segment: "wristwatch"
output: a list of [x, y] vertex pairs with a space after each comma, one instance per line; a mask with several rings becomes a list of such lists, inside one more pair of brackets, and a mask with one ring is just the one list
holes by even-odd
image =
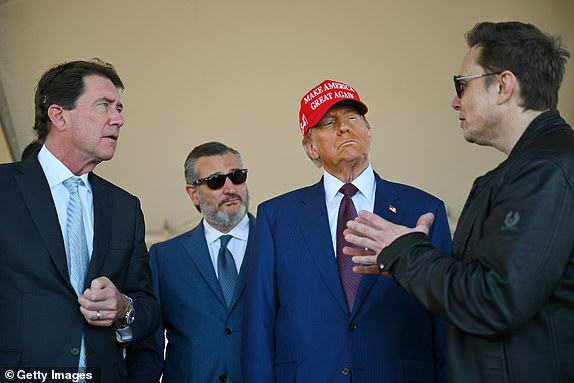
[[115, 328], [117, 342], [124, 343], [130, 342], [133, 338], [131, 326], [135, 318], [135, 311], [132, 298], [126, 295], [124, 295], [128, 301], [128, 306], [127, 310], [123, 316], [115, 323]]

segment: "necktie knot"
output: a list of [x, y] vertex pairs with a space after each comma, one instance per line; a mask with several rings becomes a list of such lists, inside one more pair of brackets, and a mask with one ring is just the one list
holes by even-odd
[[80, 185], [83, 185], [83, 180], [82, 182], [81, 178], [75, 177], [71, 177], [63, 181], [63, 185], [65, 186], [69, 193], [74, 194], [78, 193], [78, 189]]
[[227, 246], [229, 242], [233, 237], [234, 236], [228, 235], [223, 235], [219, 237], [221, 238], [220, 239], [221, 247], [222, 248], [228, 247]]
[[346, 183], [341, 187], [339, 191], [343, 193], [345, 197], [351, 197], [357, 193], [358, 189], [356, 186], [351, 183]]

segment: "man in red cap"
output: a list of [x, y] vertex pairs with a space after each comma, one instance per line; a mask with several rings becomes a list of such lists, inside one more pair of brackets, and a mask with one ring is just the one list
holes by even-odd
[[361, 209], [374, 212], [393, 222], [414, 226], [419, 216], [430, 211], [437, 217], [429, 235], [433, 244], [448, 253], [451, 239], [443, 202], [427, 193], [412, 187], [383, 180], [372, 169], [369, 159], [371, 130], [365, 115], [368, 109], [354, 88], [338, 81], [325, 80], [303, 96], [299, 116], [304, 148], [308, 156], [324, 170], [324, 176], [318, 183], [263, 202], [258, 209], [254, 246], [248, 266], [247, 297], [245, 309], [242, 364], [244, 381], [249, 383], [272, 382], [301, 382], [358, 383], [419, 381], [445, 382], [446, 378], [444, 323], [425, 310], [417, 301], [406, 294], [390, 277], [383, 275], [360, 275], [352, 272], [353, 262], [341, 250], [348, 245], [341, 234], [348, 220], [352, 220]]

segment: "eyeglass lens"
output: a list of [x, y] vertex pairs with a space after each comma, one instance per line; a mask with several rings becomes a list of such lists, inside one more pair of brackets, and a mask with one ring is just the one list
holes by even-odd
[[243, 169], [239, 169], [227, 174], [222, 174], [209, 177], [204, 181], [210, 189], [215, 190], [220, 189], [225, 183], [226, 178], [229, 178], [232, 182], [232, 183], [236, 185], [241, 184], [245, 182], [247, 177], [247, 171]]
[[458, 76], [453, 76], [454, 84], [456, 93], [458, 98], [461, 99], [464, 93], [466, 85], [462, 80], [470, 80], [484, 77], [487, 76], [498, 75], [502, 72], [491, 72], [489, 73], [485, 73], [476, 75]]
[[464, 83], [460, 80], [456, 78], [454, 78], [454, 83], [455, 89], [457, 96], [459, 99], [462, 98], [464, 91]]

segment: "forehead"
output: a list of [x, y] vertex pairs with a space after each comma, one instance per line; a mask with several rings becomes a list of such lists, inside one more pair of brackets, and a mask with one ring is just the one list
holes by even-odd
[[359, 114], [358, 110], [352, 105], [350, 104], [343, 103], [339, 103], [334, 105], [330, 108], [328, 110], [321, 119], [318, 124], [322, 121], [328, 118], [332, 118], [339, 114], [346, 114], [350, 113]]
[[225, 174], [234, 169], [237, 169], [241, 167], [241, 164], [238, 158], [232, 153], [229, 152], [222, 155], [208, 156], [200, 157], [197, 161], [196, 166], [196, 170], [199, 175], [199, 178], [203, 178], [215, 174], [220, 173]]
[[463, 59], [461, 66], [460, 75], [478, 74], [477, 71], [481, 73], [483, 69], [481, 65], [478, 64], [478, 60], [481, 52], [481, 47], [475, 46], [468, 50]]
[[84, 89], [83, 95], [97, 97], [104, 97], [113, 100], [119, 100], [120, 97], [118, 88], [115, 86], [111, 80], [103, 76], [94, 74], [90, 74], [83, 77]]

